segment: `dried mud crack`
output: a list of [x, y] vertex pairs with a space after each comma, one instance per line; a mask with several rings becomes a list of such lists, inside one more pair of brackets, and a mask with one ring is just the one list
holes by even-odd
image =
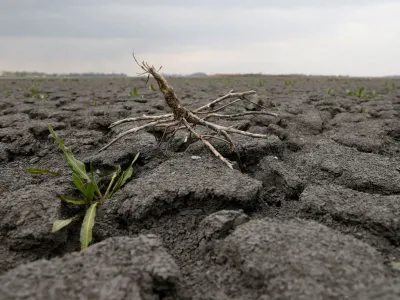
[[[184, 108], [192, 111], [228, 94], [230, 90], [255, 91], [248, 99], [236, 102], [215, 113], [239, 116], [218, 120], [222, 127], [235, 129], [229, 132], [235, 147], [222, 139], [207, 139], [223, 159], [216, 156], [202, 140], [192, 139], [185, 143], [187, 131], [178, 130], [160, 146], [164, 128], [147, 128], [133, 135], [124, 135], [103, 151], [97, 151], [134, 126], [126, 121], [108, 130], [109, 125], [118, 120], [171, 113], [162, 93], [143, 86], [143, 81], [136, 78], [65, 80], [61, 79], [5, 79], [1, 81], [0, 114], [0, 299], [193, 299], [197, 300], [222, 299], [400, 299], [400, 250], [400, 89], [387, 90], [385, 80], [346, 79], [325, 77], [219, 76], [200, 78], [167, 78]], [[52, 222], [72, 209], [55, 196], [71, 193], [70, 172], [57, 148], [48, 135], [47, 124], [51, 124], [59, 136], [72, 147], [75, 155], [87, 163], [91, 160], [99, 172], [105, 172], [118, 165], [126, 167], [137, 153], [142, 153], [134, 167], [133, 179], [99, 208], [93, 232], [93, 245], [79, 253], [79, 225], [51, 234]], [[28, 167], [39, 167], [61, 172], [62, 176], [34, 175], [24, 171]], [[47, 99], [27, 98], [27, 91], [38, 81], [39, 89], [49, 94]], [[345, 89], [353, 85], [365, 87], [365, 97], [347, 96]], [[193, 127], [197, 133], [206, 136], [210, 134], [209, 128]], [[280, 116], [256, 113], [266, 109]], [[295, 82], [288, 93], [286, 81]], [[138, 96], [128, 95], [137, 86]], [[252, 138], [251, 134], [260, 134], [265, 138]], [[250, 135], [237, 134], [237, 129]], [[329, 86], [335, 93], [327, 94]]]

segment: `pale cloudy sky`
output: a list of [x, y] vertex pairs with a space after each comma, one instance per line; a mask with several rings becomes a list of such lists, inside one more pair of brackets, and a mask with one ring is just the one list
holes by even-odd
[[202, 0], [198, 1], [182, 0], [109, 0], [0, 0], [0, 70], [21, 70], [51, 72], [122, 72], [133, 76], [141, 70], [133, 63], [131, 55], [133, 48], [139, 61], [145, 60], [156, 66], [163, 65], [164, 72], [185, 74], [200, 71], [208, 73], [231, 73], [260, 72], [268, 74], [297, 73], [310, 74], [372, 76], [400, 74], [400, 0], [394, 0], [257, 0]]

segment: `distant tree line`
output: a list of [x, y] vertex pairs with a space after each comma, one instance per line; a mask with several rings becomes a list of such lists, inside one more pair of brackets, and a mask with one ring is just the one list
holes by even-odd
[[67, 73], [63, 74], [57, 73], [46, 73], [40, 72], [18, 71], [2, 71], [0, 76], [3, 77], [22, 77], [20, 78], [29, 77], [51, 78], [56, 77], [128, 77], [126, 74], [122, 73], [98, 73], [94, 72], [78, 73]]

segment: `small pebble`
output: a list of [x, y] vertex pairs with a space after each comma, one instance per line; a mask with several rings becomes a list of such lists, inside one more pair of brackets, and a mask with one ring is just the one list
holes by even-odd
[[191, 159], [196, 160], [198, 160], [202, 158], [199, 156], [191, 156]]

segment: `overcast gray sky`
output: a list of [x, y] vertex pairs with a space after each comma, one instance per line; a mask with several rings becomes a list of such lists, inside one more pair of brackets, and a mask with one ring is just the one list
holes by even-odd
[[284, 73], [371, 76], [400, 74], [400, 0], [300, 0], [202, 0], [198, 1], [184, 0], [109, 0], [0, 0], [0, 70], [19, 70], [53, 72], [122, 72], [133, 76], [140, 71], [133, 61], [131, 54], [134, 49], [138, 59], [147, 61], [156, 66], [163, 65], [164, 72], [185, 74], [200, 71], [208, 73], [232, 73], [257, 72], [278, 74]]

